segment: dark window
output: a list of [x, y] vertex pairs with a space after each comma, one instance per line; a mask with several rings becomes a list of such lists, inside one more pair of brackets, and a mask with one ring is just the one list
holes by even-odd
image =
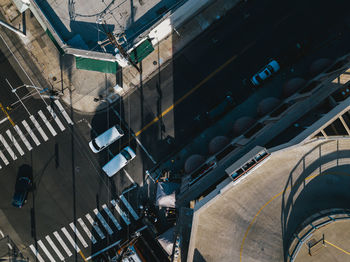
[[228, 146], [222, 151], [216, 155], [216, 159], [219, 161], [225, 157], [235, 149], [238, 147], [232, 145], [231, 143], [229, 146]]
[[126, 159], [128, 162], [131, 158], [131, 156], [127, 150], [122, 150], [121, 153]]
[[96, 143], [94, 138], [92, 141], [92, 143], [95, 148], [95, 149], [100, 150], [100, 148]]
[[289, 106], [289, 104], [287, 103], [285, 103], [281, 105], [269, 115], [272, 117], [275, 117], [279, 115], [286, 110]]

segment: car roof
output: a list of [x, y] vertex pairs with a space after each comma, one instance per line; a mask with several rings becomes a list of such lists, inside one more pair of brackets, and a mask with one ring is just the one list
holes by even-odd
[[111, 141], [115, 140], [120, 137], [124, 135], [123, 133], [120, 133], [116, 127], [115, 125], [97, 137], [95, 139], [96, 144], [100, 147], [102, 147], [106, 145], [106, 144], [110, 144]]

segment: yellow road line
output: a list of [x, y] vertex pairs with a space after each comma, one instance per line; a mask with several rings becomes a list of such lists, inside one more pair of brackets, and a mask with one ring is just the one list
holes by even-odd
[[81, 252], [83, 251], [79, 251], [79, 253], [85, 262], [87, 262], [87, 261], [83, 253]]
[[[214, 71], [207, 76], [203, 80], [190, 90], [173, 104], [165, 110], [158, 116], [153, 119], [152, 121], [147, 124], [139, 131], [135, 133], [136, 138], [138, 136], [152, 125], [158, 121], [164, 116], [172, 110], [180, 103], [190, 95], [202, 86], [207, 82], [214, 76], [228, 65], [235, 59], [236, 59], [238, 55], [234, 55], [223, 64]], [[240, 53], [241, 54], [243, 53], [252, 46], [255, 42], [252, 42], [243, 49]]]
[[326, 240], [324, 240], [325, 242], [326, 243], [330, 245], [343, 252], [348, 255], [350, 255], [350, 252], [345, 251], [345, 250], [339, 247], [334, 244], [333, 244]]
[[[256, 219], [263, 209], [275, 199], [280, 196], [283, 192], [291, 189], [300, 184], [295, 184], [297, 185], [290, 186], [280, 192], [274, 196], [261, 207], [252, 220], [249, 225], [244, 235], [243, 239], [241, 243], [240, 252], [240, 262], [242, 262], [242, 255], [245, 241], [250, 230], [254, 223]], [[306, 178], [305, 177], [305, 181], [312, 179], [318, 176], [319, 175], [328, 175], [333, 173], [321, 173], [323, 174], [319, 174], [311, 175]], [[336, 173], [338, 174], [345, 175], [349, 176], [350, 174], [346, 173]]]
[[2, 111], [3, 111], [10, 122], [14, 127], [15, 125], [15, 124], [12, 120], [7, 112], [1, 103], [0, 102], [0, 107]]

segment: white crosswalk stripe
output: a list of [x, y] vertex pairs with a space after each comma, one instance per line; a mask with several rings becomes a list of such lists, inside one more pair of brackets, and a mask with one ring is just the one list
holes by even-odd
[[33, 245], [30, 245], [30, 248], [34, 254], [37, 258], [39, 262], [45, 262], [41, 256], [38, 252]]
[[122, 228], [118, 222], [117, 220], [112, 213], [108, 208], [106, 204], [105, 203], [102, 207], [111, 219], [114, 224], [118, 229], [119, 230], [123, 229]]
[[123, 219], [127, 225], [130, 225], [130, 221], [126, 213], [120, 208], [118, 204], [115, 200], [111, 200], [111, 204], [112, 204]]
[[97, 209], [94, 209], [93, 211], [96, 215], [98, 219], [99, 219], [106, 230], [108, 231], [109, 235], [112, 235], [113, 233], [112, 229], [109, 226], [106, 221], [101, 214]]
[[44, 114], [40, 109], [38, 112], [39, 116], [40, 116], [47, 127], [53, 136], [56, 136], [57, 134], [57, 133], [54, 129], [51, 124], [48, 120]]
[[50, 104], [49, 106], [48, 104], [47, 109], [50, 113], [54, 120], [55, 120], [61, 131], [64, 131], [65, 129], [64, 125], [62, 123], [56, 114]]
[[70, 251], [65, 243], [60, 236], [56, 230], [54, 233], [53, 233], [56, 238], [63, 248], [69, 257], [73, 255], [72, 254], [71, 251]]
[[60, 102], [58, 101], [60, 100], [56, 100], [54, 101], [57, 106], [59, 109], [59, 110], [62, 114], [68, 123], [72, 125], [74, 124], [70, 117], [69, 117], [67, 113], [64, 109]]
[[89, 213], [85, 215], [87, 219], [94, 228], [100, 237], [102, 239], [106, 238], [105, 237], [103, 233], [96, 222], [92, 219], [91, 215]]
[[64, 258], [63, 256], [52, 240], [50, 237], [51, 236], [47, 236], [45, 237], [47, 241], [55, 252], [62, 262], [63, 260], [64, 262]]
[[48, 139], [47, 135], [45, 133], [37, 121], [33, 115], [31, 115], [30, 118], [33, 123], [35, 127], [39, 132], [44, 140], [47, 141]]
[[83, 229], [87, 235], [90, 239], [93, 244], [95, 244], [97, 242], [95, 238], [90, 231], [81, 218], [78, 218], [77, 221], [78, 221], [80, 225]]
[[10, 164], [9, 163], [9, 162], [5, 156], [2, 152], [1, 150], [0, 153], [0, 157], [3, 161], [5, 164], [6, 165]]
[[17, 158], [17, 157], [6, 141], [2, 135], [0, 133], [0, 140], [2, 144], [3, 144], [5, 148], [12, 158], [14, 160], [18, 159]]
[[38, 242], [37, 242], [44, 252], [51, 262], [56, 262], [55, 260], [45, 246], [40, 239]]
[[24, 135], [20, 128], [18, 127], [20, 126], [15, 125], [14, 128], [16, 131], [18, 135], [19, 135], [23, 142], [26, 146], [29, 151], [31, 151], [33, 149], [31, 145], [27, 139]]
[[85, 248], [89, 247], [88, 246], [88, 245], [78, 230], [74, 224], [75, 223], [70, 223], [70, 226], [78, 238]]
[[33, 140], [38, 147], [40, 144], [40, 142], [32, 130], [28, 124], [24, 119], [22, 122], [22, 123], [26, 130]]
[[64, 226], [62, 229], [61, 227], [61, 230], [69, 241], [76, 251], [78, 254], [80, 251], [80, 249], [73, 239], [68, 232]]
[[11, 141], [13, 143], [20, 154], [22, 157], [24, 154], [24, 152], [20, 146], [15, 138], [10, 131], [11, 130], [6, 130], [6, 133]]
[[131, 214], [134, 218], [136, 220], [140, 219], [139, 218], [139, 217], [132, 207], [129, 203], [124, 196], [125, 195], [120, 195], [120, 198]]

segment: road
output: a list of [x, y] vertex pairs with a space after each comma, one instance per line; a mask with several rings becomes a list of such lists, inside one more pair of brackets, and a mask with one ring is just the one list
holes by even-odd
[[[4, 152], [9, 164], [1, 160], [0, 181], [4, 187], [0, 194], [1, 200], [1, 219], [0, 227], [7, 232], [13, 232], [15, 241], [24, 245], [28, 254], [33, 254], [31, 247], [36, 249], [44, 258], [46, 254], [39, 242], [46, 241], [48, 236], [58, 245], [62, 244], [53, 232], [58, 232], [68, 246], [71, 254], [59, 247], [66, 260], [82, 260], [82, 254], [88, 256], [126, 235], [129, 228], [124, 219], [112, 205], [110, 201], [115, 199], [121, 201], [122, 191], [134, 182], [143, 185], [144, 171], [154, 166], [153, 158], [158, 162], [177, 150], [201, 132], [208, 124], [202, 116], [217, 105], [228, 95], [232, 96], [236, 104], [242, 103], [255, 91], [242, 83], [247, 79], [271, 58], [276, 57], [283, 61], [284, 71], [299, 61], [290, 56], [285, 56], [285, 50], [293, 50], [297, 42], [302, 42], [304, 60], [315, 53], [314, 49], [321, 48], [333, 41], [339, 31], [345, 36], [349, 30], [344, 26], [347, 3], [337, 2], [328, 7], [325, 1], [294, 2], [283, 3], [273, 0], [263, 2], [251, 1], [244, 3], [230, 12], [225, 17], [190, 44], [157, 74], [150, 80], [109, 110], [92, 116], [75, 113], [70, 116], [74, 123], [70, 125], [65, 117], [56, 111], [64, 127], [63, 132], [50, 116], [45, 103], [51, 104], [50, 100], [32, 97], [23, 101], [28, 111], [19, 102], [11, 110], [7, 110], [13, 122], [25, 130], [22, 121], [25, 120], [40, 141], [40, 145], [36, 145], [31, 135], [25, 135], [33, 147], [31, 151], [21, 142], [25, 154], [21, 156], [17, 148], [10, 144], [18, 159], [12, 159], [9, 151], [2, 144], [0, 150]], [[27, 204], [21, 209], [16, 209], [11, 206], [11, 200], [19, 167], [25, 164], [30, 165], [33, 170], [34, 190], [29, 194]], [[87, 146], [89, 140], [115, 124], [120, 124], [127, 134], [122, 139], [100, 154], [94, 155]], [[101, 167], [129, 143], [139, 156], [117, 175], [110, 180], [101, 172]], [[18, 101], [6, 80], [15, 88], [22, 85], [4, 58], [0, 57], [0, 69], [8, 73], [0, 77], [0, 101], [5, 107]], [[83, 223], [96, 238], [97, 244], [91, 239], [85, 245], [74, 232], [70, 224], [78, 219], [82, 219]], [[349, 51], [348, 46], [343, 43], [340, 48], [330, 48], [327, 56], [336, 57]], [[15, 135], [11, 122], [5, 119], [0, 126], [0, 133], [7, 139], [7, 129]], [[58, 135], [52, 135], [38, 114], [40, 109], [49, 120]], [[30, 120], [30, 114], [35, 117], [48, 137], [46, 142]], [[75, 252], [62, 227], [66, 229], [82, 251]], [[122, 210], [127, 213], [132, 223], [138, 225], [127, 205], [119, 202]], [[120, 231], [108, 212], [101, 209], [105, 203], [122, 227]], [[89, 213], [104, 234], [103, 240], [87, 217]], [[26, 96], [29, 89], [20, 88], [17, 92], [20, 97]], [[146, 151], [133, 139], [133, 134], [139, 138]], [[107, 221], [111, 231], [101, 222], [100, 215]], [[153, 120], [158, 116], [163, 114], [162, 118]], [[84, 227], [79, 226], [81, 235]], [[135, 199], [127, 198], [130, 202]], [[5, 118], [4, 113], [0, 120]]]
[[[349, 7], [348, 3], [337, 1], [331, 4], [326, 1], [296, 1], [280, 2], [272, 0], [263, 2], [255, 1], [243, 2], [184, 49], [169, 63], [163, 66], [161, 70], [129, 96], [125, 98], [116, 108], [156, 161], [160, 161], [178, 150], [208, 126], [205, 114], [223, 101], [227, 95], [231, 96], [236, 104], [241, 104], [255, 91], [246, 84], [248, 79], [272, 58], [277, 58], [282, 65], [282, 72], [286, 72], [293, 66], [307, 60], [323, 57], [335, 58], [348, 52], [349, 48], [343, 44], [339, 38], [349, 36], [345, 11]], [[282, 88], [275, 89], [270, 96], [279, 96]], [[338, 46], [328, 47], [336, 42]], [[296, 48], [298, 44], [302, 45], [300, 49]]]

